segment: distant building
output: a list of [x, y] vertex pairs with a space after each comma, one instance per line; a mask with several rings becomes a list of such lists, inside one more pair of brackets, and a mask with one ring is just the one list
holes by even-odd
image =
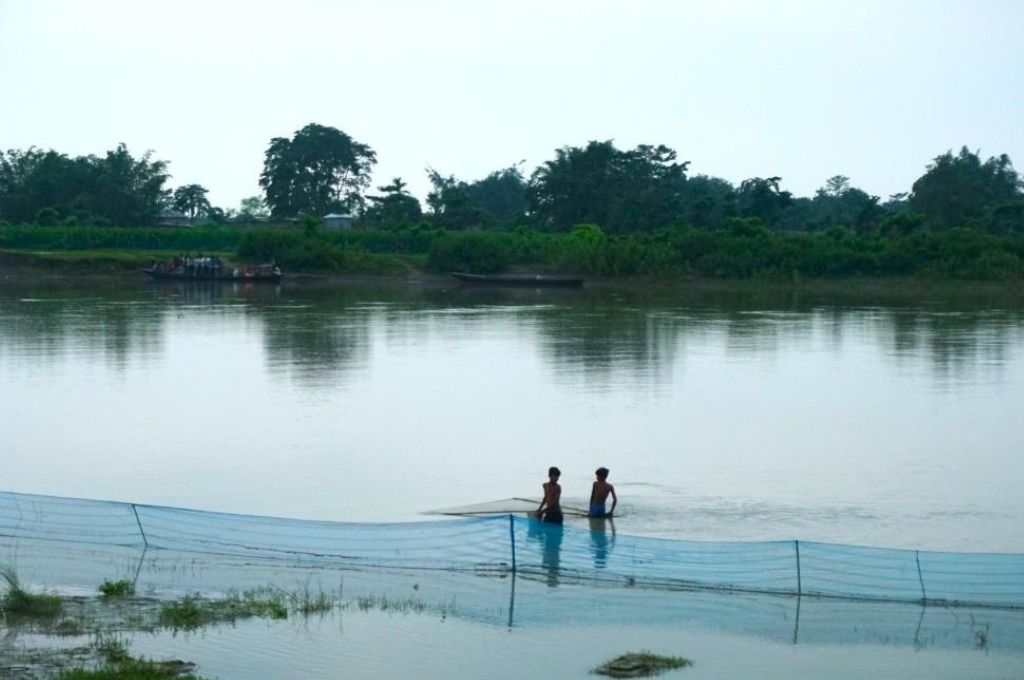
[[157, 217], [157, 224], [160, 226], [192, 226], [192, 221], [186, 213], [173, 210], [165, 210]]
[[333, 213], [323, 216], [323, 220], [325, 228], [330, 229], [352, 229], [356, 218], [352, 215]]

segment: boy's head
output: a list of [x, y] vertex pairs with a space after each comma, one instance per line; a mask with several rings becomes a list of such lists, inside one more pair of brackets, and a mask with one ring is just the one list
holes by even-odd
[[609, 473], [608, 469], [604, 467], [599, 467], [595, 473], [598, 479], [602, 481], [606, 480]]
[[548, 474], [549, 478], [556, 478], [560, 476], [560, 472], [559, 468], [553, 466], [549, 468]]

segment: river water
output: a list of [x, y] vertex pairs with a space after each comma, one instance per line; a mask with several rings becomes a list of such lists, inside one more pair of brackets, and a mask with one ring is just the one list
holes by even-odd
[[118, 500], [255, 514], [350, 521], [423, 519], [430, 510], [518, 497], [538, 498], [549, 465], [560, 466], [566, 504], [585, 504], [595, 467], [607, 466], [620, 497], [619, 532], [708, 540], [802, 539], [909, 548], [1024, 552], [1024, 416], [1024, 299], [992, 294], [905, 293], [895, 289], [857, 293], [801, 289], [589, 287], [581, 291], [466, 290], [453, 283], [290, 283], [277, 287], [159, 285], [129, 277], [103, 280], [7, 277], [0, 287], [0, 490]]

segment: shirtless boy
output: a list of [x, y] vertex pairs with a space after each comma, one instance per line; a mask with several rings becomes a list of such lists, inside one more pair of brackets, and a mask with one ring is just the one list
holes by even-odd
[[544, 496], [542, 501], [535, 514], [544, 522], [556, 524], [563, 524], [563, 514], [560, 505], [561, 486], [557, 483], [560, 476], [560, 470], [556, 467], [549, 467], [549, 481], [543, 484]]
[[[610, 517], [613, 515], [617, 502], [617, 497], [614, 487], [606, 481], [609, 473], [607, 468], [601, 467], [596, 470], [596, 475], [597, 479], [593, 484], [589, 507], [589, 516], [593, 518]], [[612, 497], [612, 504], [611, 509], [606, 511], [606, 502], [609, 495]]]

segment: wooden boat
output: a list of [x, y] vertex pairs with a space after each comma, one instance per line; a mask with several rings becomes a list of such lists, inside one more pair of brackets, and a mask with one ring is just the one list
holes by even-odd
[[459, 272], [451, 272], [452, 275], [464, 284], [486, 286], [519, 287], [527, 288], [538, 287], [578, 288], [582, 286], [585, 280], [581, 278], [540, 275], [482, 275]]
[[162, 280], [203, 282], [263, 283], [280, 283], [282, 276], [280, 270], [260, 268], [248, 273], [241, 271], [236, 275], [234, 270], [199, 270], [192, 272], [176, 270], [171, 272], [152, 267], [139, 270], [155, 279]]

